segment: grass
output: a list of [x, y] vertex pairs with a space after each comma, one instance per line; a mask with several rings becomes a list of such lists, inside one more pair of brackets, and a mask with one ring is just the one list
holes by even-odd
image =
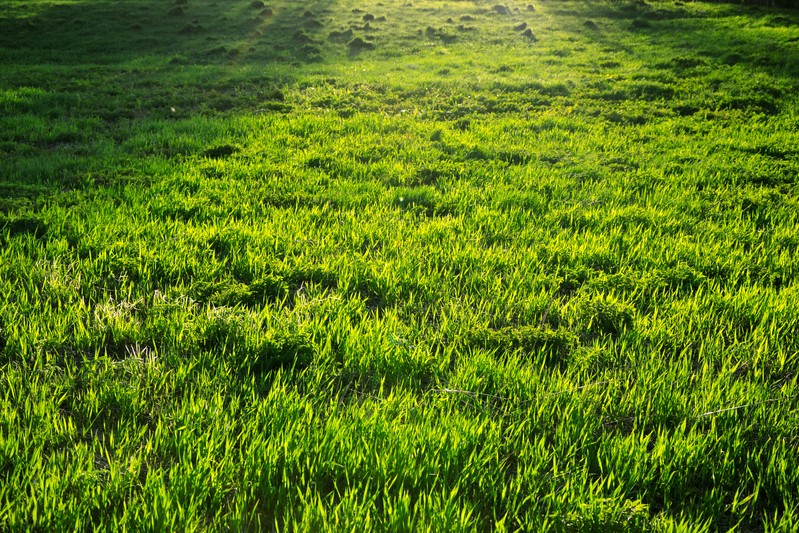
[[175, 5], [152, 0], [6, 1], [0, 6], [0, 341], [0, 530], [70, 530], [687, 531], [795, 531], [799, 526], [799, 255], [798, 139], [799, 19], [795, 12], [721, 4], [560, 2], [412, 1], [217, 2], [197, 0]]

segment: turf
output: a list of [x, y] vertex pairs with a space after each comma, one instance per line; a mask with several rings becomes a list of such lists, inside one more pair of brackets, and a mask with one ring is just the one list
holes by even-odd
[[561, 531], [795, 531], [799, 526], [799, 186], [799, 16], [796, 12], [721, 4], [666, 2], [649, 3], [341, 0], [298, 2], [107, 0], [5, 1], [0, 4], [0, 457], [0, 530]]

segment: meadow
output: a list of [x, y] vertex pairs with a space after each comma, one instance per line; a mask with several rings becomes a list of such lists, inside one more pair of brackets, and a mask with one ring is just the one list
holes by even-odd
[[799, 12], [768, 8], [680, 1], [292, 0], [3, 0], [0, 7], [0, 531], [798, 531], [799, 525]]

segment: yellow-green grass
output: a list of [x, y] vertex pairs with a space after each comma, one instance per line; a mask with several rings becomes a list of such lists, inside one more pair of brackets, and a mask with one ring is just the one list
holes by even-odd
[[705, 3], [520, 2], [348, 0], [268, 3], [192, 0], [180, 5], [152, 0], [8, 1], [0, 5], [0, 439], [0, 530], [578, 531], [795, 531], [799, 526], [799, 205], [797, 181], [799, 166], [799, 17], [794, 12]]

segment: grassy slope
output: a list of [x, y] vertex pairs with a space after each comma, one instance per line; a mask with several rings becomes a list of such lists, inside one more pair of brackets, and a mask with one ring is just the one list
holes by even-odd
[[[245, 2], [191, 0], [180, 8], [152, 0], [51, 2], [6, 1], [0, 12], [0, 184], [0, 529], [70, 530], [94, 525], [155, 530], [222, 528], [433, 530], [642, 530], [799, 528], [799, 413], [798, 136], [799, 19], [794, 14], [718, 5], [682, 4], [512, 3], [503, 15], [491, 1], [273, 2], [267, 14]], [[359, 36], [372, 50], [347, 46]], [[536, 40], [521, 35], [524, 21]]]

